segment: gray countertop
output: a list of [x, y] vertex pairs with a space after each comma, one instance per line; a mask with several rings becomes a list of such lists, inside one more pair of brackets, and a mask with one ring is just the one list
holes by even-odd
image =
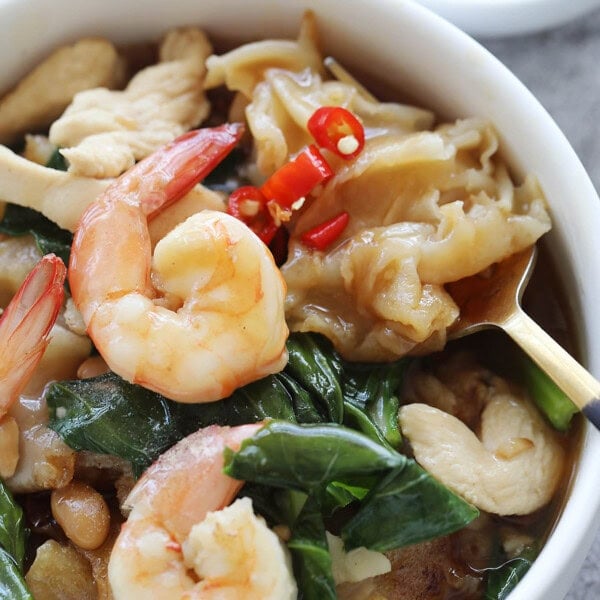
[[[571, 143], [588, 172], [597, 190], [600, 191], [600, 9], [589, 15], [552, 31], [525, 36], [490, 40], [485, 38], [479, 40], [512, 71], [533, 93], [553, 117]], [[600, 600], [600, 533], [598, 533], [590, 552], [566, 600]]]
[[588, 172], [597, 190], [600, 190], [600, 9], [586, 16], [562, 27], [548, 32], [532, 35], [490, 40], [484, 39], [479, 40], [512, 71], [532, 92], [553, 117], [571, 143]]

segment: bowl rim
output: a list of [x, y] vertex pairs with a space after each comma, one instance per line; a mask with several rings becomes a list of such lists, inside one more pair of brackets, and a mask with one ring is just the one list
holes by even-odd
[[[255, 0], [251, 5], [244, 0], [205, 0], [202, 4], [189, 0], [155, 3], [144, 0], [103, 0], [79, 0], [78, 11], [68, 10], [69, 0], [0, 0], [0, 29], [4, 29], [0, 42], [0, 72], [6, 82], [13, 83], [18, 63], [28, 67], [58, 42], [73, 40], [75, 35], [99, 33], [120, 42], [125, 40], [135, 26], [138, 39], [161, 35], [169, 26], [193, 22], [225, 35], [231, 32], [231, 15], [236, 13], [243, 40], [259, 38], [261, 32], [281, 31], [281, 37], [295, 36], [303, 9], [314, 9], [327, 48], [339, 48], [344, 61], [359, 68], [369, 67], [378, 56], [381, 71], [395, 80], [410, 81], [412, 94], [443, 113], [466, 116], [476, 104], [482, 108], [479, 114], [494, 121], [509, 161], [544, 177], [543, 185], [560, 225], [551, 236], [552, 252], [558, 257], [562, 275], [581, 291], [581, 305], [573, 309], [586, 314], [586, 326], [579, 329], [587, 368], [600, 377], [600, 343], [594, 340], [594, 332], [600, 332], [600, 316], [595, 318], [591, 306], [600, 304], [600, 284], [583, 278], [582, 268], [590, 259], [600, 261], [600, 240], [594, 233], [600, 229], [600, 201], [587, 173], [557, 124], [521, 82], [488, 51], [456, 27], [412, 0], [380, 0], [368, 4], [360, 0], [345, 0], [343, 12], [336, 0]], [[562, 598], [577, 573], [572, 566], [581, 564], [600, 523], [600, 499], [592, 475], [595, 471], [594, 456], [600, 454], [600, 436], [586, 425], [580, 461], [571, 483], [570, 498], [538, 559], [511, 595], [511, 600]], [[473, 98], [440, 98], [439, 90], [453, 86], [474, 90]], [[436, 81], [419, 72], [405, 55], [409, 50], [440, 79]], [[463, 72], [444, 73], [443, 67], [454, 64], [464, 65]], [[567, 209], [560, 201], [567, 197], [574, 205]], [[561, 168], [550, 172], [547, 165], [561, 164]], [[365, 22], [369, 24], [368, 31], [378, 35], [365, 35]], [[34, 38], [35, 44], [29, 44], [27, 35]], [[134, 19], [144, 13], [144, 19]]]
[[544, 31], [558, 26], [580, 17], [600, 6], [600, 0], [573, 0], [569, 3], [562, 0], [417, 0], [430, 9], [436, 12], [470, 34], [483, 37], [506, 37]]

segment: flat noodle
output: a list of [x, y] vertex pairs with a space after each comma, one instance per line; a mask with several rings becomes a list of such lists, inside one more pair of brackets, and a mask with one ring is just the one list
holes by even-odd
[[[496, 135], [490, 125], [480, 119], [470, 119], [429, 132], [390, 135], [368, 141], [362, 154], [354, 161], [341, 168], [316, 200], [303, 211], [294, 225], [288, 262], [281, 268], [288, 285], [286, 312], [291, 330], [318, 331], [333, 340], [337, 348], [347, 359], [368, 361], [391, 360], [407, 353], [422, 353], [441, 349], [445, 342], [445, 331], [458, 315], [457, 307], [443, 288], [444, 284], [476, 273], [532, 244], [551, 227], [541, 190], [531, 178], [520, 188], [514, 187], [503, 164], [494, 159], [497, 146]], [[351, 219], [342, 239], [327, 253], [309, 251], [297, 238], [304, 231], [343, 211], [349, 212]]]
[[367, 139], [383, 136], [405, 134], [428, 128], [433, 124], [433, 115], [429, 111], [396, 103], [382, 103], [368, 99], [353, 85], [336, 81], [323, 81], [321, 75], [308, 68], [296, 73], [280, 69], [271, 68], [265, 71], [264, 80], [255, 87], [251, 102], [246, 109], [246, 114], [255, 145], [257, 166], [264, 175], [269, 175], [287, 161], [289, 156], [295, 154], [304, 146], [314, 142], [307, 130], [307, 123], [311, 115], [321, 106], [342, 106], [350, 110], [360, 118], [364, 126]]
[[379, 103], [367, 97], [354, 85], [338, 81], [324, 81], [323, 60], [318, 48], [316, 26], [313, 13], [307, 12], [304, 17], [298, 41], [268, 40], [246, 44], [220, 56], [210, 56], [207, 62], [206, 88], [226, 85], [229, 90], [240, 92], [250, 103], [246, 109], [246, 117], [254, 140], [257, 166], [264, 177], [271, 174], [304, 146], [312, 141], [306, 127], [307, 121], [315, 110], [321, 106], [343, 106], [358, 115], [364, 123], [367, 138], [396, 133], [407, 133], [431, 127], [434, 117], [430, 111], [396, 103]]
[[[319, 106], [343, 106], [357, 115], [365, 127], [366, 147], [354, 161], [346, 162], [330, 153], [326, 155], [336, 174], [304, 207], [291, 223], [289, 258], [281, 268], [287, 283], [286, 317], [292, 331], [317, 331], [327, 336], [346, 359], [365, 361], [392, 360], [408, 353], [423, 353], [441, 349], [446, 342], [446, 330], [458, 317], [458, 309], [443, 284], [474, 274], [534, 243], [551, 226], [542, 192], [532, 178], [516, 188], [504, 164], [497, 158], [498, 140], [492, 125], [481, 119], [467, 119], [439, 126], [432, 132], [433, 116], [429, 111], [394, 103], [381, 103], [363, 93], [348, 77], [344, 82], [324, 80], [320, 69], [315, 69], [316, 43], [312, 36], [301, 35], [298, 42], [282, 42], [289, 51], [284, 60], [277, 54], [278, 40], [248, 44], [220, 57], [210, 57], [207, 80], [211, 85], [224, 84], [252, 99], [245, 109], [252, 136], [256, 168], [267, 177], [313, 140], [307, 130], [307, 121]], [[344, 211], [350, 214], [349, 224], [335, 246], [326, 252], [309, 251], [299, 240], [301, 233]]]
[[311, 12], [307, 12], [304, 16], [297, 41], [285, 40], [265, 40], [246, 44], [220, 56], [215, 55], [208, 58], [206, 64], [208, 70], [206, 78], [205, 87], [209, 89], [224, 85], [230, 90], [240, 92], [247, 98], [251, 98], [256, 85], [263, 79], [266, 70], [270, 68], [280, 68], [295, 72], [301, 71], [308, 67], [318, 73], [324, 73], [322, 57], [318, 48], [316, 24], [314, 16]]

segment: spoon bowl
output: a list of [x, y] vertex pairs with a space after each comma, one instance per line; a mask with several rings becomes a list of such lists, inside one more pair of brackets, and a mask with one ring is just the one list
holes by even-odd
[[521, 298], [533, 271], [537, 254], [536, 246], [531, 247], [494, 265], [482, 273], [448, 284], [446, 288], [460, 309], [460, 316], [448, 332], [448, 339], [457, 339], [484, 329], [496, 327], [505, 331], [537, 364], [572, 401], [595, 427], [600, 431], [600, 383], [532, 319], [521, 308]]

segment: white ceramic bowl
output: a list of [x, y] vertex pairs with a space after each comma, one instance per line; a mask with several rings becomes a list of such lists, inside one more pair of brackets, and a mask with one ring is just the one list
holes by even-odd
[[600, 0], [418, 0], [424, 5], [471, 34], [483, 37], [509, 36], [537, 32], [558, 26], [600, 7]]
[[[167, 2], [136, 0], [79, 0], [76, 7], [68, 0], [0, 0], [0, 88], [5, 88], [56, 44], [91, 34], [105, 35], [117, 42], [156, 39], [170, 26], [194, 23], [203, 26], [211, 35], [240, 42], [270, 36], [295, 37], [304, 8], [315, 9], [324, 47], [346, 66], [368, 72], [373, 71], [391, 87], [406, 93], [445, 116], [477, 115], [489, 118], [499, 130], [505, 154], [517, 175], [527, 172], [536, 173], [547, 196], [555, 225], [549, 236], [551, 250], [557, 260], [563, 281], [569, 288], [586, 366], [600, 377], [600, 229], [600, 202], [587, 175], [559, 128], [525, 87], [498, 61], [465, 34], [416, 3], [405, 0], [286, 0], [171, 0]], [[511, 595], [511, 600], [549, 600], [564, 597], [591, 543], [600, 512], [600, 495], [597, 484], [597, 459], [600, 454], [600, 435], [588, 428], [566, 507], [536, 563]]]

